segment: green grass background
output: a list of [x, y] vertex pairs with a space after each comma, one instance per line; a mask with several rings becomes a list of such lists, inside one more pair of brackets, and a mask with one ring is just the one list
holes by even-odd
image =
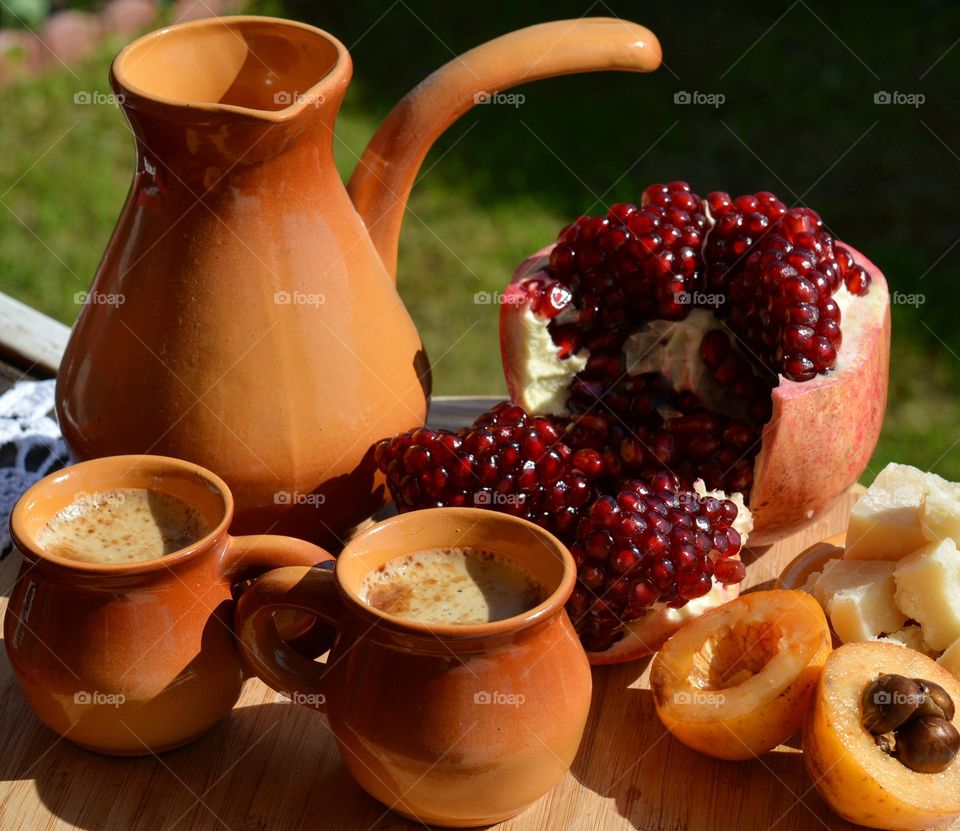
[[[525, 86], [523, 106], [478, 106], [453, 126], [430, 153], [413, 195], [401, 242], [399, 287], [434, 361], [435, 391], [440, 394], [501, 393], [496, 307], [473, 303], [474, 293], [501, 289], [519, 260], [546, 243], [572, 218], [615, 201], [636, 200], [646, 183], [684, 178], [702, 193], [718, 188], [738, 193], [767, 189], [820, 210], [835, 233], [869, 255], [886, 273], [893, 293], [924, 295], [922, 305], [895, 304], [890, 399], [883, 435], [866, 481], [889, 460], [907, 461], [960, 480], [960, 325], [960, 234], [956, 195], [960, 171], [960, 120], [954, 86], [960, 64], [960, 9], [950, 2], [843, 4], [817, 2], [684, 4], [625, 2], [490, 2], [483, 4], [352, 0], [348, 3], [253, 3], [254, 10], [307, 20], [333, 32], [352, 49], [355, 76], [338, 123], [338, 164], [345, 178], [380, 120], [402, 94], [452, 55], [513, 28], [557, 17], [613, 14], [645, 23], [661, 37], [667, 67], [650, 76], [607, 74], [561, 78]], [[108, 92], [107, 69], [118, 43], [111, 43], [85, 64], [0, 89], [0, 289], [69, 324], [77, 315], [74, 293], [87, 289], [129, 185], [134, 162], [131, 137], [116, 107], [74, 104], [77, 90]], [[923, 106], [878, 106], [873, 95], [881, 90], [924, 94]], [[674, 105], [676, 91], [723, 94], [727, 101], [720, 107]]]

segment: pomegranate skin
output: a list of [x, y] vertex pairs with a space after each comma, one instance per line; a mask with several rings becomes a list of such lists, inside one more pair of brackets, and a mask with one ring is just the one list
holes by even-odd
[[[644, 619], [628, 623], [624, 637], [602, 652], [587, 652], [589, 663], [594, 666], [612, 665], [636, 660], [656, 653], [688, 618], [680, 618], [670, 613], [675, 611], [665, 607], [659, 607]], [[736, 599], [742, 590], [740, 584], [730, 584], [717, 587], [715, 595], [710, 597], [708, 601], [699, 604], [697, 614]]]
[[[886, 280], [879, 268], [861, 253], [838, 239], [836, 245], [846, 247], [871, 278], [869, 295], [852, 298], [842, 320], [843, 340], [835, 370], [801, 383], [782, 378], [772, 393], [772, 416], [762, 431], [762, 446], [754, 461], [754, 477], [748, 500], [754, 523], [748, 546], [766, 546], [792, 534], [820, 518], [862, 474], [876, 446], [886, 406], [888, 383], [890, 332], [889, 296]], [[523, 392], [520, 368], [528, 345], [523, 320], [527, 298], [519, 284], [548, 266], [553, 244], [533, 254], [519, 266], [506, 290], [500, 314], [501, 356], [511, 400], [520, 401]]]
[[[753, 547], [771, 544], [797, 531], [826, 513], [840, 496], [858, 480], [869, 462], [879, 437], [887, 401], [891, 320], [886, 279], [878, 267], [864, 255], [843, 242], [871, 278], [869, 295], [851, 301], [851, 312], [859, 303], [868, 302], [858, 318], [849, 312], [842, 323], [844, 338], [836, 371], [800, 384], [783, 378], [772, 393], [773, 414], [762, 433], [762, 447], [755, 460], [754, 483], [748, 500], [755, 521], [749, 544]], [[859, 343], [850, 343], [850, 326], [858, 324]]]

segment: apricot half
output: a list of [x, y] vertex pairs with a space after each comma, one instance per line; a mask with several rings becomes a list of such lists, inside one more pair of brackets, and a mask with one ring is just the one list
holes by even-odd
[[940, 773], [916, 773], [878, 746], [876, 739], [862, 724], [864, 691], [879, 675], [892, 674], [927, 680], [942, 687], [955, 702], [960, 702], [960, 682], [929, 657], [894, 643], [863, 642], [843, 645], [828, 658], [810, 706], [803, 732], [803, 748], [805, 765], [818, 791], [835, 812], [848, 821], [879, 829], [923, 829], [960, 814], [960, 758]]
[[658, 715], [668, 730], [682, 743], [712, 757], [734, 760], [750, 758], [772, 750], [800, 730], [807, 705], [832, 646], [829, 625], [818, 602], [805, 592], [779, 590], [750, 593], [709, 611], [686, 624], [670, 638], [655, 659], [651, 671], [651, 686]]

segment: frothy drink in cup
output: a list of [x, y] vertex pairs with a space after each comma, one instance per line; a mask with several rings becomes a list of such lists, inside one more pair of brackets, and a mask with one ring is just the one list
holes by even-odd
[[366, 576], [361, 587], [361, 597], [370, 606], [396, 616], [425, 623], [443, 625], [456, 624], [463, 625], [487, 623], [520, 615], [542, 602], [545, 593], [542, 587], [525, 567], [501, 555], [480, 549], [445, 548], [420, 551], [389, 561]]
[[122, 488], [85, 494], [53, 515], [37, 535], [37, 545], [47, 552], [66, 559], [103, 564], [120, 564], [146, 561], [162, 557], [192, 544], [210, 532], [212, 527], [199, 510], [174, 496], [160, 491], [136, 488]]

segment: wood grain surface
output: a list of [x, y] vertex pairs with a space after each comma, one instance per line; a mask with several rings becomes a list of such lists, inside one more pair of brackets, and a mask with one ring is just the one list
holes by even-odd
[[[253, 678], [245, 683], [239, 703], [225, 720], [191, 746], [157, 756], [132, 759], [104, 757], [80, 749], [44, 728], [28, 709], [13, 678], [4, 649], [0, 669], [0, 829], [39, 831], [70, 828], [145, 831], [183, 829], [360, 831], [421, 828], [368, 797], [348, 775], [323, 716], [286, 700]], [[593, 705], [582, 747], [570, 771], [558, 786], [519, 816], [495, 827], [503, 831], [593, 831], [603, 829], [642, 829], [646, 831], [798, 831], [853, 828], [833, 815], [811, 787], [796, 747], [784, 746], [756, 761], [722, 763], [703, 757], [676, 742], [660, 726], [647, 685], [648, 661], [595, 669]], [[767, 584], [802, 549], [843, 529], [856, 489], [818, 522], [772, 548], [749, 554], [748, 584]], [[466, 423], [488, 400], [434, 402], [432, 423]], [[3, 607], [17, 577], [20, 555], [16, 552], [0, 565], [0, 588]]]
[[70, 328], [59, 322], [1, 292], [0, 293], [0, 358], [36, 377], [51, 377], [56, 373], [70, 333]]

